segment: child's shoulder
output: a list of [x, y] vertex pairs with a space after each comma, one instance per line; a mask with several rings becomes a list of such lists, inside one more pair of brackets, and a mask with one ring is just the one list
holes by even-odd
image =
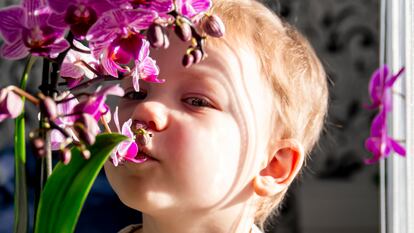
[[[142, 228], [142, 225], [140, 224], [136, 224], [134, 225], [130, 225], [124, 228], [117, 233], [138, 233], [138, 230]], [[262, 231], [255, 225], [253, 225], [251, 231], [251, 233], [262, 233]]]
[[117, 233], [138, 233], [138, 230], [142, 228], [142, 225], [140, 224], [133, 224], [135, 225], [130, 225], [124, 228]]

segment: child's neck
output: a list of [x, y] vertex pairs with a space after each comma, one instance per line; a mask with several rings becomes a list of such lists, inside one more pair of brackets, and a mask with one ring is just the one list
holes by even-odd
[[143, 215], [143, 227], [138, 233], [195, 233], [193, 232], [202, 233], [249, 233], [254, 221], [254, 208], [245, 204], [244, 205], [236, 206], [222, 210], [212, 211], [208, 213], [199, 213], [189, 212], [186, 214], [172, 214], [168, 216], [158, 217], [154, 217], [144, 214]]

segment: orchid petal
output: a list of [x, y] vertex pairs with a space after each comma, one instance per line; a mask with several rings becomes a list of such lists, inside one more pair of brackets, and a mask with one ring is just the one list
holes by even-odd
[[84, 70], [80, 67], [71, 63], [62, 63], [61, 67], [60, 74], [62, 77], [68, 77], [76, 79], [81, 79], [84, 75], [85, 74]]
[[19, 116], [23, 110], [23, 102], [20, 96], [9, 90], [5, 89], [1, 89], [0, 92], [0, 122], [8, 118], [15, 118]]
[[172, 0], [156, 0], [158, 1], [153, 1], [152, 0], [150, 9], [151, 9], [159, 13], [167, 13], [173, 10], [174, 8], [174, 4]]
[[99, 15], [112, 9], [113, 9], [113, 5], [108, 2], [109, 1], [103, 0], [99, 0], [101, 1], [89, 1], [89, 6], [94, 9], [97, 13]]
[[62, 39], [49, 46], [50, 50], [50, 56], [53, 58], [57, 57], [59, 54], [60, 53], [66, 50], [70, 47], [70, 45], [68, 41], [62, 38]]
[[89, 30], [85, 38], [89, 41], [96, 40], [105, 36], [108, 34], [113, 33], [113, 30], [116, 30], [118, 26], [118, 23], [110, 12], [106, 12], [108, 13], [103, 14], [98, 20]]
[[405, 69], [403, 66], [398, 72], [397, 74], [393, 75], [390, 79], [386, 81], [385, 86], [388, 87], [392, 87], [394, 83], [402, 74], [405, 70]]
[[112, 153], [111, 156], [112, 162], [116, 168], [119, 164], [119, 161], [116, 151]]
[[[150, 76], [155, 76], [156, 78], [159, 74], [159, 69], [157, 65], [156, 66], [156, 61], [149, 57], [148, 57], [140, 64], [139, 65], [140, 73], [142, 77], [140, 78], [145, 79]], [[161, 83], [165, 81], [159, 80], [158, 80], [154, 82]]]
[[145, 60], [149, 55], [149, 42], [147, 40], [143, 39], [142, 42], [141, 49], [140, 49], [138, 58], [139, 62], [141, 62]]
[[58, 28], [64, 28], [68, 27], [68, 25], [65, 21], [65, 15], [63, 14], [52, 13], [49, 17], [48, 20], [48, 24], [51, 26]]
[[28, 48], [26, 47], [25, 46], [22, 40], [16, 40], [16, 41], [10, 44], [4, 43], [0, 49], [0, 53], [2, 57], [13, 60], [16, 60], [24, 58], [29, 54]]
[[376, 116], [372, 122], [370, 135], [373, 137], [379, 137], [383, 134], [386, 129], [386, 111], [380, 111]]
[[404, 147], [402, 146], [396, 141], [391, 138], [389, 138], [388, 141], [392, 149], [398, 154], [402, 156], [405, 156], [406, 155], [406, 151]]
[[127, 140], [122, 142], [119, 144], [118, 150], [118, 154], [122, 157], [125, 158], [125, 154], [126, 155], [129, 148], [133, 142], [131, 140]]
[[108, 95], [121, 96], [121, 98], [124, 94], [124, 91], [122, 87], [121, 88], [119, 84], [115, 84], [117, 85], [111, 85], [106, 87], [102, 89], [97, 92], [97, 95], [104, 95], [104, 96]]
[[138, 151], [138, 147], [137, 143], [133, 142], [129, 145], [129, 146], [125, 152], [124, 158], [126, 159], [124, 160], [130, 160], [135, 158], [139, 150]]
[[116, 127], [118, 132], [120, 132], [120, 127], [118, 113], [118, 106], [117, 106], [113, 115], [114, 121]]
[[134, 72], [134, 75], [133, 74], [132, 80], [133, 86], [135, 91], [138, 92], [139, 92], [140, 88], [139, 81], [140, 76], [139, 78], [139, 74], [135, 74], [136, 73], [138, 72]]
[[0, 33], [6, 42], [9, 43], [15, 42], [21, 35], [21, 30], [24, 24], [26, 16], [25, 12], [23, 8], [18, 6], [13, 6], [5, 8], [4, 8], [0, 10]]
[[197, 15], [208, 10], [211, 6], [211, 0], [176, 0], [177, 11], [184, 16], [185, 16], [191, 19], [192, 18]]
[[373, 156], [373, 157], [369, 159], [366, 159], [365, 162], [367, 164], [372, 164], [377, 162], [381, 157], [381, 155], [379, 147], [379, 138], [375, 138], [369, 137], [365, 142], [365, 148], [374, 155]]
[[76, 98], [74, 98], [73, 94], [69, 94], [65, 99], [71, 99], [58, 104], [57, 105], [57, 109], [58, 115], [61, 115], [65, 117], [60, 117], [55, 120], [55, 123], [59, 125], [68, 125], [72, 124], [76, 121], [77, 117], [75, 116], [65, 116], [73, 113], [74, 106], [76, 106], [80, 103], [79, 102]]
[[34, 14], [36, 10], [37, 10], [44, 6], [43, 0], [23, 0], [22, 3], [23, 8], [26, 9], [27, 13], [30, 14]]
[[68, 7], [72, 4], [73, 4], [73, 1], [63, 0], [47, 0], [47, 2], [50, 8], [54, 11], [58, 13], [64, 13]]
[[136, 9], [132, 10], [127, 10], [124, 12], [126, 23], [127, 23], [132, 27], [133, 27], [135, 31], [143, 30], [149, 28], [149, 27], [154, 21], [157, 16], [158, 16], [156, 12], [139, 9]]
[[108, 72], [108, 74], [114, 77], [118, 77], [118, 68], [120, 68], [120, 66], [116, 64], [113, 60], [108, 58], [108, 50], [105, 50], [104, 55], [101, 61], [102, 63], [103, 68]]
[[64, 140], [67, 138], [58, 130], [54, 129], [51, 132], [51, 149], [54, 150], [59, 150], [60, 148], [61, 143], [65, 141]]
[[372, 101], [374, 105], [380, 103], [384, 92], [385, 85], [385, 81], [387, 78], [389, 74], [389, 69], [387, 65], [384, 65], [376, 70], [372, 76], [370, 80], [369, 87], [369, 93]]
[[122, 127], [122, 131], [121, 133], [126, 136], [132, 139], [133, 139], [134, 135], [134, 134], [131, 129], [132, 121], [132, 119], [130, 119], [124, 123]]

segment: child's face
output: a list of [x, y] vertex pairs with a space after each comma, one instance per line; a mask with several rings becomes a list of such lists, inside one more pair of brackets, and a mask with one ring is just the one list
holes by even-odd
[[[141, 82], [140, 87], [146, 94], [143, 99], [123, 99], [119, 105], [121, 124], [129, 118], [153, 123], [156, 129], [152, 139], [145, 149], [157, 160], [150, 160], [140, 164], [127, 163], [123, 166], [114, 167], [110, 162], [106, 164], [105, 169], [111, 185], [125, 204], [141, 211], [152, 214], [181, 211], [200, 211], [243, 203], [253, 195], [252, 180], [263, 167], [262, 161], [268, 156], [268, 144], [273, 127], [272, 120], [272, 91], [260, 75], [255, 54], [251, 50], [239, 48], [235, 51], [225, 44], [215, 48], [207, 48], [208, 58], [202, 62], [187, 69], [181, 65], [181, 57], [187, 45], [173, 38], [172, 45], [168, 50], [153, 50], [150, 55], [156, 60], [161, 72], [159, 77], [167, 80], [164, 84], [156, 84]], [[125, 80], [124, 85], [126, 93], [135, 91], [130, 80]]]

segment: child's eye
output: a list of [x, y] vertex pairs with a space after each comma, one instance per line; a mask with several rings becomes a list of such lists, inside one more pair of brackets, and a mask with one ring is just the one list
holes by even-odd
[[199, 107], [207, 107], [212, 108], [213, 106], [214, 105], [210, 104], [208, 100], [202, 98], [196, 97], [187, 97], [189, 98], [184, 98], [182, 101], [192, 106]]
[[147, 93], [145, 91], [141, 91], [137, 92], [135, 91], [132, 91], [125, 93], [123, 97], [123, 98], [131, 100], [143, 100], [147, 97]]

